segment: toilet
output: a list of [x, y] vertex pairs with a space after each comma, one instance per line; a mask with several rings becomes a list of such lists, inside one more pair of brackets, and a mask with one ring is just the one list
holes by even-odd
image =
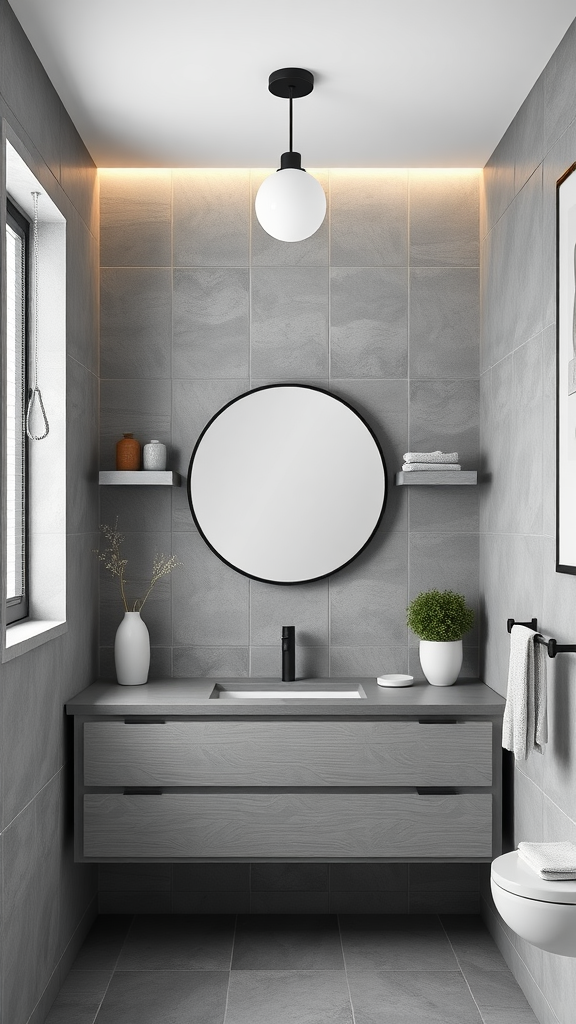
[[491, 864], [491, 890], [495, 905], [502, 918], [514, 932], [535, 946], [547, 951], [564, 956], [576, 957], [576, 880], [562, 881], [548, 881], [539, 877], [519, 855], [516, 850], [496, 858]]

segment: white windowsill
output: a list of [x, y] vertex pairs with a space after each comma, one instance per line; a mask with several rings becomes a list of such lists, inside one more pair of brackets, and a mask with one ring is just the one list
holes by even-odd
[[2, 662], [7, 662], [61, 635], [67, 631], [66, 621], [27, 619], [27, 620], [7, 626], [6, 631], [6, 641], [5, 648], [2, 654]]

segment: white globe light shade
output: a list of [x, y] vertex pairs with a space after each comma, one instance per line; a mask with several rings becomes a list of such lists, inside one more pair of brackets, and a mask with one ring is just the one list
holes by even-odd
[[266, 232], [275, 238], [284, 241], [297, 241], [307, 238], [316, 232], [324, 220], [326, 209], [326, 199], [324, 191], [318, 180], [302, 169], [286, 168], [269, 175], [262, 183], [255, 198], [255, 211], [259, 222]]

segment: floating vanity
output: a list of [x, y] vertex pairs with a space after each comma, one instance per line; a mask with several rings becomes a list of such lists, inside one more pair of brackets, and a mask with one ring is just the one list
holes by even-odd
[[[128, 688], [107, 682], [94, 683], [67, 703], [67, 713], [75, 718], [75, 840], [77, 861], [310, 860], [446, 860], [489, 861], [501, 852], [501, 721], [505, 700], [480, 681], [462, 682], [446, 689], [419, 683], [408, 689], [383, 691], [371, 677], [283, 683], [271, 679], [165, 680]], [[299, 697], [271, 696], [284, 691], [306, 694]]]

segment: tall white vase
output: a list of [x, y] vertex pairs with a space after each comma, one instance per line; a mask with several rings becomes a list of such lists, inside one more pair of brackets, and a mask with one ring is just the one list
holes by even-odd
[[430, 684], [438, 686], [448, 686], [453, 684], [458, 677], [462, 665], [463, 655], [462, 639], [448, 642], [440, 642], [420, 640], [419, 652], [421, 667], [426, 678]]
[[117, 629], [114, 647], [115, 665], [118, 684], [127, 685], [140, 685], [147, 682], [150, 662], [150, 642], [148, 629], [141, 617], [139, 612], [125, 612], [124, 618]]

